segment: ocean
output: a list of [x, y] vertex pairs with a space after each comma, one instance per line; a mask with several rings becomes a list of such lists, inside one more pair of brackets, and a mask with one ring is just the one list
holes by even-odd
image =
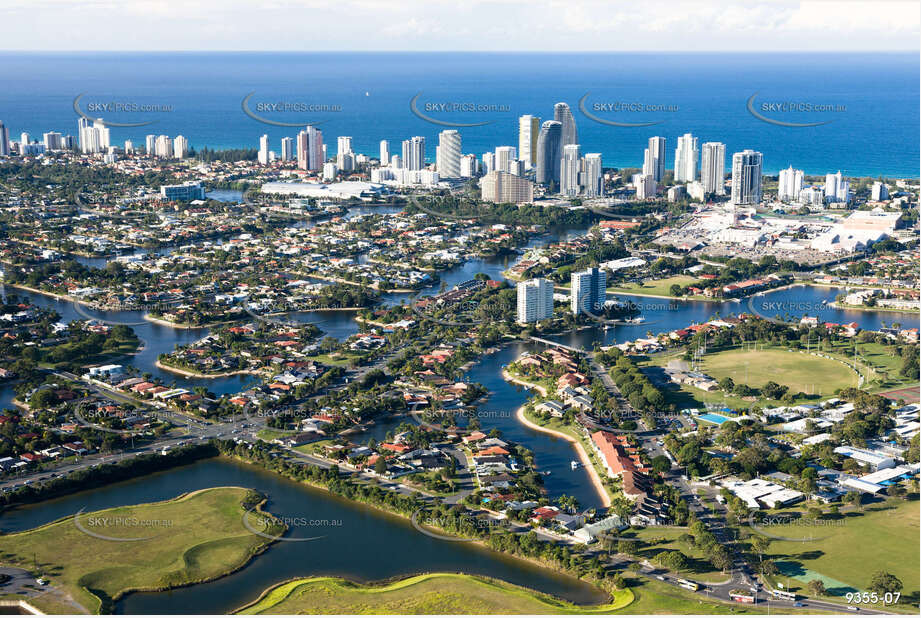
[[[333, 156], [338, 136], [351, 136], [353, 150], [376, 157], [383, 138], [398, 155], [401, 141], [417, 134], [426, 137], [426, 160], [434, 161], [438, 132], [457, 127], [462, 137], [462, 152], [480, 155], [501, 145], [518, 146], [518, 115], [528, 114], [552, 120], [554, 102], [566, 101], [573, 111], [583, 152], [601, 152], [605, 167], [640, 167], [648, 137], [666, 136], [666, 167], [673, 168], [677, 136], [689, 132], [701, 140], [725, 142], [728, 162], [732, 152], [750, 148], [764, 152], [764, 172], [772, 173], [791, 165], [809, 174], [842, 173], [856, 176], [917, 177], [919, 173], [919, 58], [917, 54], [720, 53], [619, 53], [602, 54], [478, 53], [26, 53], [0, 52], [0, 116], [15, 141], [24, 130], [37, 140], [47, 130], [76, 135], [75, 97], [82, 94], [78, 107], [90, 116], [123, 123], [155, 122], [143, 127], [111, 127], [112, 143], [121, 145], [126, 138], [143, 145], [145, 134], [185, 135], [193, 148], [256, 148], [261, 134], [269, 135], [271, 149], [280, 152], [281, 137], [295, 136], [299, 129], [261, 123], [243, 111], [243, 99], [252, 92], [247, 109], [270, 122], [317, 123]], [[442, 122], [483, 125], [455, 127], [428, 122], [412, 111], [410, 103], [415, 96], [418, 113]], [[658, 123], [650, 126], [615, 126], [610, 123]], [[821, 124], [814, 126], [785, 126], [775, 123]]]

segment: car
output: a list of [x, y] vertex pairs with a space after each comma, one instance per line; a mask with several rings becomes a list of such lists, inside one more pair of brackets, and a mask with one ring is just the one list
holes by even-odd
[[656, 576], [657, 578], [658, 579], [662, 581], [666, 581], [666, 578], [662, 576]]
[[793, 607], [805, 607], [805, 604], [800, 602], [794, 602], [793, 605]]
[[859, 608], [854, 606], [847, 606], [847, 609], [851, 611], [859, 611]]

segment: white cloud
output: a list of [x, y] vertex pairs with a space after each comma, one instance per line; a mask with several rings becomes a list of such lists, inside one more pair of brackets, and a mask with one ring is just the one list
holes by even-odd
[[917, 2], [838, 0], [751, 0], [742, 3], [723, 0], [611, 2], [607, 0], [469, 0], [459, 3], [454, 0], [266, 0], [1, 0], [0, 13], [4, 27], [0, 40], [0, 49], [21, 50], [247, 50], [323, 51], [338, 50], [650, 51], [797, 50], [917, 50], [921, 23]]

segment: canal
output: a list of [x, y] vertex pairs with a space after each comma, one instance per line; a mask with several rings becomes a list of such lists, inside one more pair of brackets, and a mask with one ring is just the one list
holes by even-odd
[[294, 482], [257, 467], [222, 458], [217, 458], [9, 511], [0, 516], [0, 527], [5, 533], [29, 529], [68, 516], [84, 508], [87, 512], [118, 506], [166, 500], [183, 493], [209, 487], [236, 486], [258, 489], [269, 497], [267, 508], [275, 516], [317, 522], [308, 527], [290, 526], [286, 538], [323, 537], [307, 542], [278, 542], [240, 571], [212, 582], [164, 592], [136, 593], [126, 596], [117, 605], [117, 612], [132, 614], [224, 614], [255, 599], [264, 589], [290, 578], [318, 575], [339, 576], [362, 582], [373, 581], [422, 572], [460, 572], [492, 576], [583, 604], [603, 602], [604, 598], [600, 591], [582, 581], [488, 550], [473, 543], [440, 540], [418, 532], [407, 519], [391, 515]]

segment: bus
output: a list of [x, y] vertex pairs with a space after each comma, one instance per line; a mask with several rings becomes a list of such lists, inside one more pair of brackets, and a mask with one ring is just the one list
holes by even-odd
[[698, 591], [700, 588], [700, 584], [689, 580], [683, 579], [676, 579], [678, 585], [686, 589], [694, 591]]
[[779, 599], [789, 601], [796, 601], [796, 594], [787, 591], [776, 589], [770, 589], [769, 591], [772, 596]]

